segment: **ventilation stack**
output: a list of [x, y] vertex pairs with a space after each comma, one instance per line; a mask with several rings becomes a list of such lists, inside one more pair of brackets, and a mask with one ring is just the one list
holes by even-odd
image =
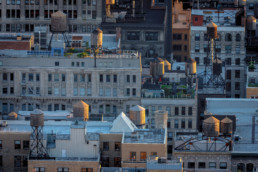
[[30, 124], [32, 128], [32, 132], [31, 136], [32, 140], [30, 148], [30, 157], [36, 159], [44, 158], [49, 157], [46, 149], [43, 144], [43, 136], [44, 118], [44, 114], [41, 110], [37, 109], [30, 113]]
[[154, 112], [155, 114], [155, 128], [160, 128], [158, 129], [163, 128], [167, 128], [168, 113], [167, 111], [159, 110]]
[[77, 102], [77, 103], [73, 105], [73, 118], [75, 119], [87, 121], [89, 120], [89, 105], [87, 104], [83, 101], [81, 101]]
[[142, 107], [138, 105], [135, 106], [131, 108], [130, 107], [129, 114], [130, 119], [137, 127], [138, 128], [143, 129], [145, 126], [145, 108]]

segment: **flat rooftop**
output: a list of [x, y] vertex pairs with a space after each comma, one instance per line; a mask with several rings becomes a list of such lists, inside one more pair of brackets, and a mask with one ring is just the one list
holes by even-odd
[[164, 129], [136, 129], [134, 132], [130, 133], [125, 133], [123, 136], [122, 142], [124, 143], [141, 144], [146, 144], [144, 143], [153, 144], [165, 144], [166, 142], [166, 130]]

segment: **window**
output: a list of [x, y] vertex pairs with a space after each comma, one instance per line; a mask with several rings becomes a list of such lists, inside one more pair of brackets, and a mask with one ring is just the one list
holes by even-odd
[[0, 159], [0, 167], [3, 167], [3, 158], [1, 154]]
[[2, 149], [2, 140], [0, 140], [0, 149]]
[[240, 42], [241, 40], [241, 35], [240, 34], [236, 34], [236, 42]]
[[52, 74], [48, 74], [48, 81], [51, 82], [52, 80]]
[[240, 70], [235, 70], [235, 78], [240, 78]]
[[184, 36], [185, 41], [189, 40], [188, 39], [188, 35], [186, 33]]
[[116, 97], [117, 95], [117, 88], [113, 88], [113, 96]]
[[216, 162], [209, 162], [209, 168], [216, 169]]
[[99, 88], [99, 96], [103, 96], [103, 88]]
[[228, 82], [226, 84], [226, 91], [231, 91], [231, 84], [232, 83]]
[[106, 113], [110, 113], [111, 112], [110, 105], [106, 105], [106, 110], [105, 108], [106, 112]]
[[209, 44], [204, 44], [204, 52], [209, 52], [210, 50], [209, 46], [207, 45]]
[[7, 73], [3, 73], [3, 81], [7, 81], [8, 79], [8, 74]]
[[167, 113], [168, 111], [168, 116], [172, 115], [171, 114], [171, 108], [172, 107], [168, 106], [166, 108]]
[[115, 75], [117, 74], [113, 75], [113, 82], [116, 83], [117, 83], [117, 75]]
[[109, 151], [109, 142], [103, 142], [103, 151]]
[[120, 151], [121, 149], [121, 142], [115, 142], [115, 151]]
[[191, 116], [192, 114], [192, 107], [188, 107], [188, 115]]
[[121, 157], [115, 157], [114, 160], [114, 166], [117, 167], [121, 167]]
[[103, 112], [103, 105], [100, 105], [99, 108], [99, 113], [102, 114]]
[[132, 91], [132, 95], [135, 96], [136, 96], [136, 88], [133, 88]]
[[178, 119], [175, 119], [174, 122], [174, 128], [177, 128], [175, 129], [179, 128], [179, 126]]
[[91, 96], [91, 88], [87, 88], [87, 96]]
[[48, 111], [52, 111], [52, 104], [49, 104], [48, 107]]
[[240, 65], [240, 58], [237, 58], [235, 61], [236, 66], [237, 65]]
[[126, 96], [130, 96], [130, 88], [127, 88], [126, 91]]
[[81, 172], [93, 172], [93, 168], [83, 168], [82, 167]]
[[181, 34], [173, 34], [173, 40], [182, 40], [182, 38]]
[[88, 74], [88, 82], [91, 82], [91, 74]]
[[73, 94], [74, 96], [78, 96], [78, 88], [74, 88], [73, 90]]
[[240, 82], [235, 82], [235, 90], [240, 90]]
[[106, 75], [106, 82], [110, 82], [110, 75]]
[[14, 167], [21, 167], [21, 156], [14, 156]]
[[227, 162], [220, 162], [220, 169], [227, 169]]
[[195, 57], [195, 60], [197, 64], [199, 64], [199, 60], [200, 62], [199, 57]]
[[8, 88], [2, 88], [2, 94], [8, 94]]
[[60, 172], [69, 172], [69, 168], [59, 167], [57, 171]]
[[185, 46], [184, 44], [184, 51], [187, 52], [187, 48], [188, 49], [186, 44]]
[[145, 40], [148, 41], [158, 41], [158, 32], [146, 32], [145, 35]]
[[185, 126], [185, 119], [182, 119], [181, 122], [181, 128], [183, 128], [184, 130]]
[[231, 58], [226, 58], [226, 65], [231, 65]]
[[78, 74], [74, 74], [74, 82], [77, 82], [78, 80]]
[[59, 109], [59, 104], [54, 104], [54, 111], [60, 110]]
[[130, 75], [127, 75], [126, 78], [127, 78], [127, 82], [130, 83]]
[[231, 70], [227, 70], [226, 73], [226, 79], [229, 79], [230, 81], [231, 77]]
[[195, 168], [195, 162], [188, 162], [188, 168]]
[[205, 162], [199, 162], [198, 164], [198, 168], [205, 168]]
[[22, 73], [22, 81], [23, 83], [26, 82], [26, 73]]
[[52, 95], [52, 88], [50, 87], [48, 87], [48, 95]]
[[29, 149], [30, 141], [25, 141], [27, 140], [23, 141], [23, 149], [28, 150]]
[[62, 82], [65, 82], [65, 78], [66, 78], [65, 74], [62, 74], [61, 78], [62, 76]]
[[201, 34], [197, 33], [195, 35], [195, 41], [200, 41], [200, 35]]
[[14, 143], [14, 148], [17, 149], [21, 149], [21, 141], [19, 140], [15, 140]]
[[85, 82], [85, 74], [81, 74], [79, 75], [80, 77], [80, 82]]
[[149, 155], [154, 156], [156, 157], [157, 156], [157, 152], [151, 152], [152, 153]]
[[85, 88], [80, 88], [80, 96], [85, 96]]
[[28, 165], [28, 156], [23, 156], [23, 167], [27, 167]]
[[167, 121], [167, 128], [170, 128], [171, 126], [171, 122], [169, 118]]
[[185, 107], [182, 107], [182, 111], [181, 114], [184, 115], [185, 115]]
[[130, 160], [135, 161], [136, 159], [136, 152], [130, 152]]
[[226, 45], [225, 48], [226, 53], [229, 54], [231, 53], [232, 47], [231, 45]]
[[232, 41], [232, 35], [229, 33], [228, 32], [225, 36], [225, 41], [228, 42]]
[[200, 44], [195, 44], [195, 52], [200, 52]]
[[12, 73], [10, 73], [10, 81], [13, 81], [14, 79], [14, 74]]
[[36, 75], [36, 80], [37, 82], [40, 81], [40, 74], [38, 72]]
[[177, 107], [175, 107], [175, 115], [179, 115], [179, 108]]
[[235, 48], [235, 50], [236, 54], [240, 54], [240, 45], [236, 45]]
[[136, 75], [133, 75], [133, 83], [136, 83]]
[[182, 46], [180, 45], [173, 45], [173, 51], [181, 51], [182, 50]]
[[29, 81], [33, 81], [33, 74], [31, 73], [29, 73]]
[[55, 66], [59, 66], [59, 62], [57, 60], [55, 63]]
[[103, 82], [103, 75], [101, 74], [100, 73], [99, 82]]
[[34, 170], [36, 172], [45, 172], [45, 168], [43, 167], [35, 167]]
[[215, 50], [218, 54], [219, 53], [221, 52], [221, 45], [220, 44], [216, 44]]
[[147, 153], [145, 152], [140, 152], [140, 159], [141, 161], [145, 161], [147, 157]]
[[117, 106], [115, 105], [113, 105], [113, 114], [116, 114], [117, 112]]
[[107, 97], [111, 96], [111, 88], [106, 88], [105, 91], [105, 96], [107, 96]]
[[140, 40], [140, 32], [127, 32], [127, 40]]
[[188, 128], [191, 129], [192, 127], [192, 119], [188, 119]]

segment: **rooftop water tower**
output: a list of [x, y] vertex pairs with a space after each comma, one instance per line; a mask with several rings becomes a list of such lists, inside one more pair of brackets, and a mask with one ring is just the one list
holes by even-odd
[[98, 28], [94, 30], [91, 34], [91, 48], [93, 49], [94, 53], [94, 66], [96, 69], [96, 59], [97, 51], [102, 48], [103, 36], [103, 31], [100, 29]]

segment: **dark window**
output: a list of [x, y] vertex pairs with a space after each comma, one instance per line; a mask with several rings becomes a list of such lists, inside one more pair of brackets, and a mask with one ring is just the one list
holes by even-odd
[[187, 52], [187, 45], [184, 45], [184, 51]]
[[2, 149], [2, 140], [0, 140], [0, 149]]
[[8, 88], [2, 88], [2, 94], [8, 94]]
[[241, 36], [242, 35], [238, 34], [236, 36], [236, 42], [240, 42], [241, 40]]
[[196, 64], [199, 64], [199, 60], [200, 62], [199, 58], [200, 57], [195, 57]]
[[109, 157], [102, 157], [102, 164], [100, 164], [104, 167], [109, 167]]
[[237, 58], [235, 61], [236, 65], [240, 65], [240, 58]]
[[14, 167], [21, 167], [21, 156], [14, 156]]
[[23, 149], [29, 150], [27, 149], [29, 149], [30, 141], [23, 141]]
[[103, 76], [104, 75], [100, 74], [99, 82], [103, 82]]
[[188, 36], [186, 33], [184, 36], [185, 42], [186, 40], [187, 42]]
[[182, 40], [182, 38], [181, 34], [173, 34], [173, 40]]
[[175, 107], [175, 115], [179, 115], [179, 108], [177, 107]]
[[113, 75], [113, 82], [116, 83], [117, 83], [117, 75], [115, 75], [117, 74]]
[[1, 154], [0, 159], [0, 167], [3, 167], [3, 158]]
[[141, 161], [145, 161], [147, 157], [147, 153], [145, 152], [140, 152], [140, 159]]
[[188, 168], [195, 168], [195, 162], [188, 162]]
[[209, 40], [208, 35], [209, 34], [204, 34], [204, 41], [208, 41]]
[[232, 41], [232, 35], [229, 33], [228, 32], [225, 36], [225, 41], [229, 42]]
[[216, 162], [209, 162], [209, 168], [216, 169]]
[[8, 74], [7, 73], [3, 73], [3, 81], [7, 81], [8, 79]]
[[60, 110], [59, 109], [59, 104], [54, 104], [54, 111]]
[[195, 41], [200, 41], [200, 35], [201, 34], [197, 33], [195, 35]]
[[130, 83], [130, 75], [125, 76], [127, 77], [127, 82]]
[[192, 114], [192, 107], [188, 107], [188, 115], [191, 116]]
[[62, 82], [65, 82], [65, 78], [66, 78], [65, 74], [62, 74]]
[[136, 83], [136, 75], [133, 75], [133, 83]]
[[36, 81], [40, 81], [40, 74], [38, 72], [36, 75]]
[[176, 51], [181, 51], [182, 50], [182, 46], [180, 45], [173, 45], [173, 50]]
[[157, 41], [158, 39], [158, 32], [146, 32], [145, 35], [145, 40], [148, 41]]
[[184, 130], [185, 126], [185, 119], [182, 119], [181, 122], [181, 128], [183, 128]]
[[192, 127], [192, 119], [188, 119], [188, 128], [191, 129]]
[[57, 62], [59, 61], [55, 62], [55, 66], [59, 66], [59, 62]]
[[23, 167], [27, 167], [28, 165], [28, 157], [27, 156], [23, 156]]
[[226, 65], [231, 65], [231, 58], [226, 58]]
[[205, 162], [199, 162], [198, 164], [198, 168], [205, 168]]
[[15, 140], [14, 143], [14, 148], [17, 149], [21, 149], [21, 141], [19, 140]]
[[33, 74], [31, 73], [29, 73], [29, 81], [33, 81]]
[[170, 128], [171, 127], [171, 123], [170, 120], [167, 120], [167, 128]]
[[240, 82], [235, 82], [235, 90], [240, 90]]
[[174, 122], [174, 128], [179, 128], [179, 126], [178, 119], [175, 119]]
[[109, 142], [103, 142], [103, 151], [109, 151]]
[[231, 79], [231, 70], [227, 70], [226, 75], [226, 79]]
[[136, 96], [136, 88], [133, 88], [132, 91], [132, 95], [135, 96]]
[[56, 170], [59, 172], [69, 172], [69, 168], [61, 167], [60, 167]]
[[91, 74], [88, 74], [88, 82], [91, 82]]
[[48, 81], [50, 81], [51, 83], [52, 79], [52, 74], [48, 74]]
[[185, 107], [182, 107], [182, 111], [181, 114], [184, 115], [185, 115]]
[[121, 149], [121, 142], [115, 142], [115, 151], [120, 151]]
[[127, 32], [127, 40], [140, 40], [140, 32]]
[[117, 167], [121, 167], [121, 157], [115, 157], [114, 160], [114, 166]]
[[13, 81], [14, 79], [14, 74], [12, 73], [10, 73], [10, 81]]
[[80, 82], [85, 82], [85, 74], [81, 74], [79, 75], [80, 77]]
[[78, 74], [74, 74], [74, 82], [77, 82], [78, 80]]
[[240, 70], [235, 70], [235, 78], [240, 78]]
[[126, 95], [129, 96], [130, 96], [130, 88], [127, 88], [126, 91]]
[[106, 75], [106, 82], [110, 82], [110, 75]]

